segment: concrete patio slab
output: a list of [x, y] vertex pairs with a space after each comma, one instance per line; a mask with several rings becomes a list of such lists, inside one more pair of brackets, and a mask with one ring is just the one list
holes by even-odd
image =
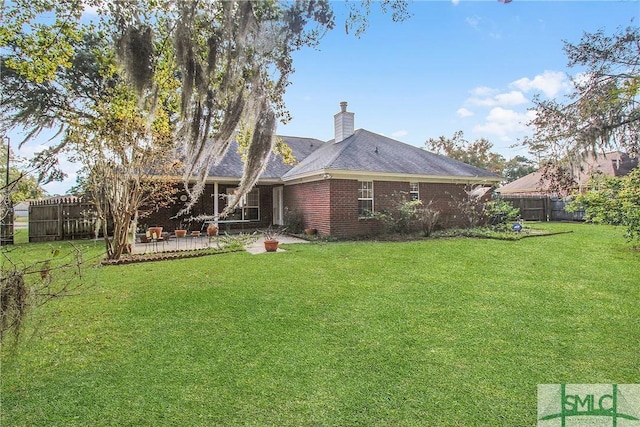
[[[264, 238], [260, 238], [249, 245], [245, 247], [246, 251], [252, 254], [258, 254], [267, 253], [264, 247]], [[279, 244], [287, 244], [310, 243], [306, 240], [302, 239], [285, 235], [282, 235], [278, 237]], [[276, 252], [284, 252], [285, 250], [279, 247]]]
[[[188, 237], [182, 238], [178, 238], [172, 237], [165, 241], [146, 243], [136, 243], [134, 250], [134, 254], [145, 254], [165, 252], [174, 252], [203, 249], [218, 247], [220, 243], [216, 237], [210, 239], [206, 236], [202, 236], [197, 238]], [[252, 254], [257, 254], [266, 253], [264, 246], [264, 238], [261, 237], [245, 247], [246, 251]], [[278, 241], [282, 244], [310, 243], [306, 240], [284, 235], [280, 235]], [[277, 252], [283, 252], [284, 249], [278, 248]]]

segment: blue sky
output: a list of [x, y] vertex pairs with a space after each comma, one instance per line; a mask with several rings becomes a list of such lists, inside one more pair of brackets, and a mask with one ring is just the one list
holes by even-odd
[[[527, 150], [511, 148], [523, 136], [530, 133], [525, 124], [530, 118], [531, 99], [537, 93], [550, 98], [562, 98], [570, 87], [568, 73], [575, 76], [580, 70], [567, 70], [562, 40], [577, 43], [584, 32], [593, 32], [601, 29], [610, 34], [634, 21], [638, 26], [640, 18], [640, 0], [610, 1], [575, 1], [513, 0], [509, 5], [493, 0], [415, 1], [409, 6], [413, 18], [401, 23], [393, 23], [389, 15], [383, 14], [374, 6], [368, 31], [359, 38], [345, 34], [343, 22], [346, 12], [345, 2], [332, 2], [339, 22], [336, 29], [326, 35], [318, 49], [298, 52], [294, 55], [295, 70], [285, 100], [294, 120], [278, 127], [278, 134], [311, 137], [326, 140], [333, 138], [333, 115], [338, 112], [340, 101], [348, 101], [348, 110], [355, 113], [355, 126], [379, 133], [421, 147], [427, 139], [448, 136], [461, 129], [469, 142], [484, 137], [493, 144], [494, 150], [509, 158], [517, 154], [527, 155]], [[50, 194], [63, 193], [75, 183], [74, 166], [68, 165], [69, 178], [64, 183], [52, 183], [45, 187]]]
[[[319, 51], [298, 52], [293, 58], [296, 71], [285, 99], [293, 117], [293, 122], [278, 128], [278, 134], [316, 137], [323, 140], [332, 138], [334, 114], [339, 111], [339, 101], [348, 101], [348, 110], [355, 113], [355, 125], [420, 147], [428, 139], [444, 135], [450, 138], [456, 130], [463, 130], [467, 141], [485, 137], [492, 142], [494, 149], [509, 158], [517, 154], [527, 155], [526, 150], [509, 148], [530, 131], [524, 125], [530, 118], [531, 99], [536, 92], [546, 97], [561, 98], [570, 87], [567, 73], [576, 74], [579, 70], [568, 70], [562, 40], [577, 43], [585, 31], [592, 32], [601, 29], [610, 34], [640, 18], [640, 1], [514, 1], [506, 5], [497, 1], [444, 1], [416, 1], [411, 4], [412, 18], [404, 23], [393, 23], [388, 15], [374, 13], [368, 31], [359, 39], [346, 35], [342, 27], [325, 37]], [[343, 3], [335, 2], [337, 13], [344, 10]]]

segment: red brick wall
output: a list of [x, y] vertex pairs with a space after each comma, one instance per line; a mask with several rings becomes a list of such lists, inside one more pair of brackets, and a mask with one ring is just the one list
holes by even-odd
[[303, 220], [303, 226], [306, 228], [316, 228], [319, 234], [326, 235], [331, 235], [331, 222], [329, 206], [330, 192], [330, 180], [318, 181], [293, 185], [284, 187], [283, 195], [285, 208], [294, 214], [301, 215]]
[[[288, 209], [297, 211], [303, 218], [305, 227], [316, 228], [321, 235], [330, 235], [336, 237], [351, 237], [375, 235], [385, 230], [378, 221], [371, 219], [358, 219], [358, 192], [359, 184], [358, 180], [350, 180], [332, 179], [322, 181], [286, 186], [284, 192], [284, 204]], [[454, 218], [454, 210], [451, 204], [454, 198], [460, 198], [465, 196], [465, 185], [455, 184], [420, 183], [419, 187], [420, 197], [425, 207], [431, 200], [434, 202], [430, 205], [441, 212], [441, 223], [451, 227], [460, 219]], [[374, 181], [374, 209], [378, 211], [392, 206], [396, 200], [391, 196], [395, 193], [405, 192], [408, 196], [410, 187], [408, 182]]]
[[440, 211], [439, 228], [445, 228], [462, 226], [465, 222], [458, 214], [455, 207], [456, 201], [465, 200], [467, 196], [465, 190], [470, 190], [471, 187], [461, 184], [427, 183], [420, 183], [419, 190], [423, 206], [427, 206], [431, 200], [431, 207]]
[[368, 234], [372, 227], [371, 223], [378, 222], [370, 219], [362, 220], [358, 220], [358, 196], [359, 182], [356, 180], [337, 180], [331, 180], [330, 210], [331, 224], [331, 235], [338, 237], [349, 237]]
[[[300, 184], [284, 186], [284, 206], [302, 217], [304, 228], [316, 228], [319, 234], [340, 237], [351, 237], [375, 235], [384, 230], [379, 221], [371, 219], [358, 219], [358, 180], [330, 179]], [[420, 183], [419, 188], [420, 198], [425, 206], [432, 200], [431, 206], [440, 211], [440, 226], [458, 226], [461, 218], [456, 218], [454, 209], [451, 205], [453, 199], [466, 197], [464, 185], [454, 184]], [[391, 206], [394, 202], [392, 195], [400, 192], [409, 193], [409, 182], [374, 181], [374, 209], [378, 211]], [[272, 209], [273, 193], [272, 186], [257, 186], [260, 190], [261, 221], [241, 225], [235, 224], [232, 229], [264, 228], [272, 223]], [[161, 226], [167, 231], [172, 231], [178, 228], [180, 219], [170, 219], [182, 208], [183, 202], [178, 201], [168, 209], [163, 209], [140, 221], [140, 225]], [[193, 210], [193, 216], [201, 214], [213, 215], [213, 184], [207, 184], [203, 193]], [[221, 194], [225, 194], [227, 189], [236, 186], [220, 184], [218, 189]], [[227, 202], [221, 198], [219, 205], [221, 212]], [[194, 224], [189, 228], [198, 230], [201, 224]]]

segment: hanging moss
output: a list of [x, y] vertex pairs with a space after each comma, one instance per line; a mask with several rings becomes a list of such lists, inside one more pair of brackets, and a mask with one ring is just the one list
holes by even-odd
[[154, 50], [153, 43], [153, 32], [150, 26], [146, 25], [142, 25], [138, 27], [129, 26], [125, 29], [118, 43], [118, 47], [117, 51], [119, 60], [125, 69], [125, 73], [139, 94], [144, 90], [152, 86], [154, 72], [153, 61]]
[[11, 331], [18, 336], [29, 306], [29, 289], [25, 283], [23, 272], [16, 269], [12, 270], [2, 271], [2, 277], [0, 280], [0, 342], [5, 332]]

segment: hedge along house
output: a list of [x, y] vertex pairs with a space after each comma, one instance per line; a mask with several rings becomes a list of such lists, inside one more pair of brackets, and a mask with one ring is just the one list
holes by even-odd
[[[379, 233], [380, 223], [371, 217], [369, 213], [388, 208], [393, 201], [393, 195], [403, 192], [439, 210], [444, 221], [450, 223], [457, 214], [451, 204], [452, 199], [466, 197], [466, 191], [475, 186], [494, 186], [501, 180], [499, 176], [481, 169], [363, 129], [354, 130], [354, 113], [347, 111], [347, 102], [341, 102], [341, 111], [334, 116], [335, 139], [325, 142], [311, 138], [281, 136], [290, 147], [297, 162], [293, 165], [285, 165], [281, 156], [272, 154], [255, 188], [244, 197], [239, 207], [226, 220], [239, 222], [229, 224], [234, 228], [259, 228], [271, 225], [285, 225], [285, 211], [298, 217], [305, 228], [316, 228], [319, 234], [337, 237], [353, 237]], [[236, 144], [232, 144], [219, 164], [210, 169], [204, 193], [194, 208], [193, 215], [219, 216], [239, 183], [243, 168], [243, 164]], [[173, 207], [156, 213], [142, 222], [171, 228], [171, 219], [181, 208], [181, 202]]]

